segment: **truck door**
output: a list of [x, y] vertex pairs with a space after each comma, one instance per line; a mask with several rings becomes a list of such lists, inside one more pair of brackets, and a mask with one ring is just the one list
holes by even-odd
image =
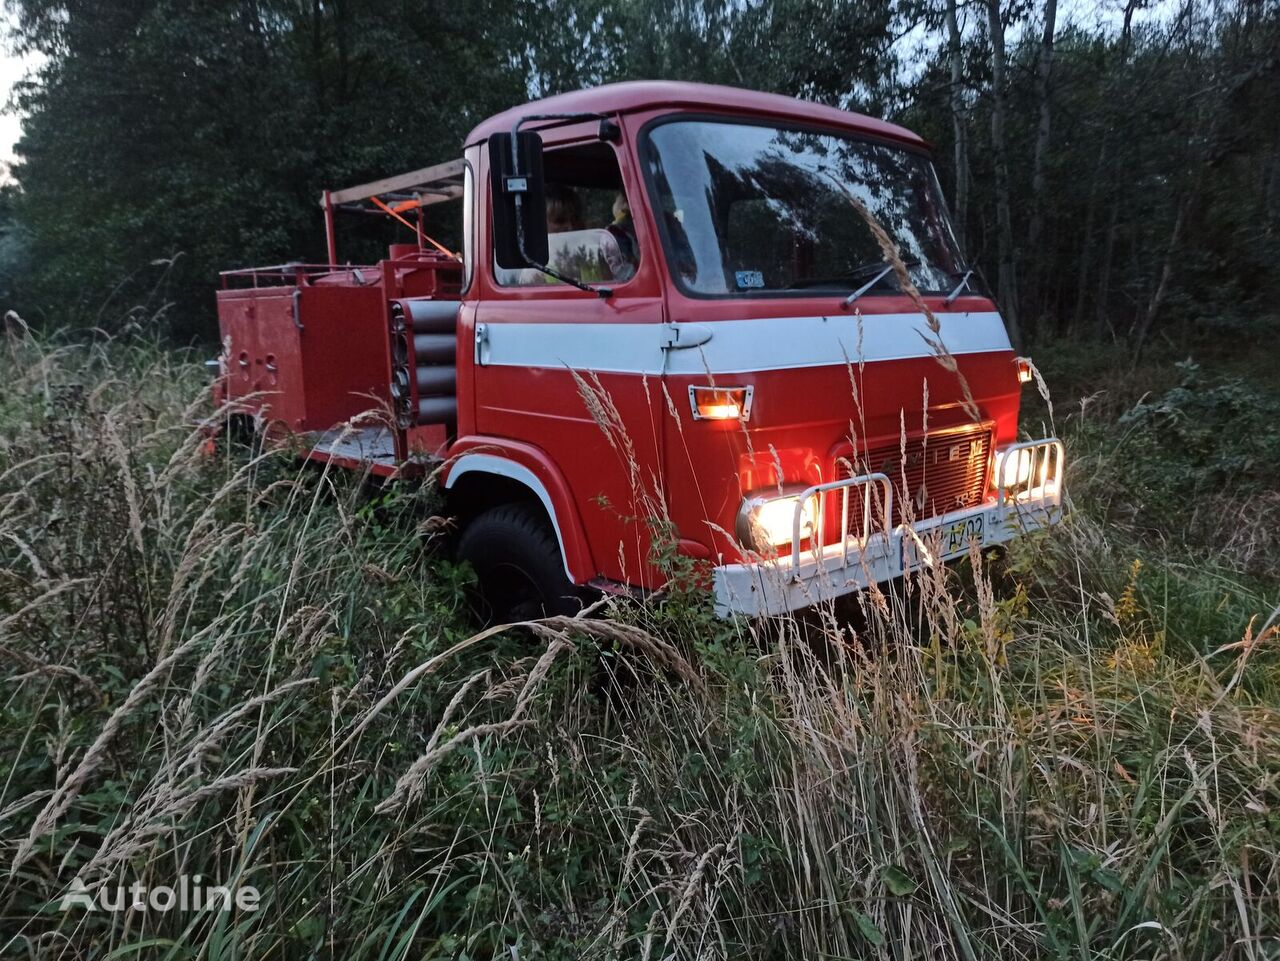
[[[568, 286], [534, 269], [508, 270], [497, 267], [489, 253], [477, 269], [478, 299], [474, 325], [474, 424], [479, 436], [508, 439], [546, 459], [546, 469], [558, 471], [568, 486], [589, 544], [596, 575], [640, 586], [656, 586], [662, 579], [650, 565], [650, 519], [663, 513], [661, 445], [663, 303], [657, 265], [643, 228], [630, 216], [630, 197], [640, 198], [640, 186], [614, 145], [598, 140], [594, 123], [587, 140], [570, 127], [557, 143], [546, 136], [544, 156], [551, 266], [583, 282], [605, 284], [614, 291], [608, 299]], [[478, 250], [491, 251], [489, 218], [484, 218]]]

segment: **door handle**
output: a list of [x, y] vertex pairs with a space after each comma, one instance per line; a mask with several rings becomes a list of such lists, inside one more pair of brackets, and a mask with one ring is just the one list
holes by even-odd
[[711, 327], [701, 324], [687, 324], [665, 323], [663, 327], [661, 337], [661, 347], [665, 350], [687, 349], [700, 346], [707, 343], [712, 337], [713, 333]]

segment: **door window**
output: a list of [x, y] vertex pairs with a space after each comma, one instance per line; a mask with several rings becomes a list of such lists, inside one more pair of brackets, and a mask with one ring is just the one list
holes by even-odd
[[[639, 246], [616, 155], [606, 143], [595, 144], [550, 150], [544, 156], [544, 170], [550, 267], [582, 283], [621, 283], [633, 277], [639, 265]], [[500, 285], [517, 287], [559, 284], [554, 278], [534, 268], [504, 269], [494, 263], [495, 278]]]

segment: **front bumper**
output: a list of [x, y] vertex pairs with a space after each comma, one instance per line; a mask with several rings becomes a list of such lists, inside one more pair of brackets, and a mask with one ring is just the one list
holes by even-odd
[[[886, 582], [922, 566], [931, 566], [967, 554], [972, 539], [983, 549], [1008, 542], [1024, 532], [1054, 524], [1062, 518], [1063, 446], [1058, 440], [1052, 438], [1013, 445], [1000, 453], [996, 477], [1004, 476], [1004, 459], [1019, 456], [1032, 458], [1028, 489], [1015, 497], [1001, 492], [995, 502], [893, 527], [881, 522], [875, 530], [868, 521], [862, 531], [841, 530], [841, 539], [819, 550], [794, 548], [788, 555], [760, 562], [723, 565], [713, 569], [713, 585], [717, 615], [724, 617], [736, 614], [750, 616], [779, 615]], [[813, 487], [799, 496], [793, 544], [800, 541], [799, 509], [809, 496], [842, 498], [847, 518], [849, 498], [855, 494], [865, 499], [864, 517], [894, 518], [892, 482], [884, 474], [871, 474]], [[822, 506], [817, 516], [826, 516]]]

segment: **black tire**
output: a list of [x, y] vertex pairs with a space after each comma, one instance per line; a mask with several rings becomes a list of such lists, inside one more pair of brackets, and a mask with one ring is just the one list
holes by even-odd
[[470, 563], [478, 580], [477, 614], [482, 622], [488, 624], [509, 623], [551, 615], [576, 613], [582, 608], [582, 595], [566, 575], [556, 535], [539, 511], [525, 505], [511, 504], [489, 509], [476, 516], [463, 530], [457, 546], [457, 559]]

